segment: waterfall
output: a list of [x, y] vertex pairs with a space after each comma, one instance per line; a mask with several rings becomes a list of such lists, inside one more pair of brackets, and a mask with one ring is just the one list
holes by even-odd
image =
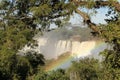
[[[53, 40], [53, 41], [48, 39], [40, 38], [38, 40], [38, 45], [37, 50], [44, 55], [46, 59], [50, 59], [54, 58], [57, 59], [57, 57], [64, 53], [68, 52], [72, 55], [70, 56], [76, 56], [78, 58], [87, 56], [93, 54], [91, 53], [95, 53], [91, 51], [95, 48], [96, 48], [97, 44], [98, 46], [97, 42], [99, 41], [95, 40], [83, 41], [82, 42], [78, 41], [73, 40], [75, 41], [67, 40], [55, 40], [57, 41]], [[106, 46], [104, 45], [100, 47]], [[100, 45], [102, 43], [101, 41]]]
[[[73, 56], [77, 58], [84, 57], [92, 54], [94, 53], [93, 49], [99, 44], [97, 44], [98, 40], [94, 39], [90, 34], [91, 31], [87, 28], [73, 27], [72, 29], [64, 28], [62, 28], [48, 32], [44, 33], [44, 35], [42, 36], [38, 35], [40, 36], [37, 36], [37, 38], [33, 38], [37, 41], [38, 45], [35, 49], [37, 51], [42, 54], [43, 54], [46, 59], [53, 59], [51, 58], [57, 59], [58, 57], [59, 56], [64, 53], [69, 52], [71, 56]], [[25, 47], [24, 50], [27, 50], [32, 48]], [[99, 52], [101, 51], [98, 48]]]

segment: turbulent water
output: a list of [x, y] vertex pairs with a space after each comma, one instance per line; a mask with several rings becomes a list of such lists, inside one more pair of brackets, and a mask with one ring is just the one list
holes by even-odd
[[[46, 39], [42, 38], [41, 38], [39, 39], [38, 40], [38, 44], [39, 42], [38, 48], [36, 50], [41, 53], [43, 53], [43, 54], [47, 60], [48, 59], [57, 58], [59, 56], [64, 53], [69, 52], [71, 53], [71, 56], [74, 56], [78, 58], [86, 56], [93, 54], [97, 53], [96, 54], [104, 49], [105, 49], [106, 46], [107, 45], [102, 42], [96, 41], [98, 40], [94, 41], [96, 40], [86, 41], [81, 42], [79, 41], [64, 40], [54, 41], [50, 41]], [[99, 46], [100, 44], [104, 44], [103, 45]]]
[[[42, 36], [38, 36], [35, 38], [37, 41], [38, 45], [39, 46], [34, 49], [35, 50], [41, 53], [45, 56], [46, 59], [50, 59], [54, 58], [57, 59], [58, 57], [59, 56], [64, 53], [68, 52], [72, 53], [70, 55], [78, 58], [86, 56], [93, 54], [96, 56], [96, 54], [103, 50], [107, 47], [105, 44], [101, 46], [98, 46], [104, 42], [97, 41], [99, 40], [92, 39], [91, 35], [90, 34], [90, 30], [86, 28], [85, 29], [76, 27], [75, 27], [71, 29], [67, 28], [64, 28], [56, 30], [49, 32], [44, 33], [44, 35]], [[25, 46], [24, 50], [28, 50], [32, 48], [26, 47]]]

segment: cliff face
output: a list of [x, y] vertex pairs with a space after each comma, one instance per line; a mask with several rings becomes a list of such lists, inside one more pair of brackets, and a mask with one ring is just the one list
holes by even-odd
[[[46, 59], [50, 59], [54, 58], [57, 59], [58, 57], [59, 56], [64, 53], [69, 52], [71, 56], [78, 57], [76, 58], [87, 56], [91, 54], [92, 53], [94, 52], [91, 52], [95, 47], [97, 44], [96, 45], [97, 40], [94, 40], [90, 33], [90, 30], [87, 28], [72, 27], [70, 28], [62, 28], [48, 32], [44, 33], [44, 35], [42, 36], [38, 36], [35, 38], [38, 44], [38, 46], [33, 50], [35, 50], [41, 53], [45, 56]], [[27, 50], [31, 48], [27, 48], [26, 46], [25, 50]]]
[[43, 53], [43, 55], [44, 55], [46, 59], [56, 58], [62, 54], [68, 52], [72, 55], [70, 56], [75, 56], [79, 58], [80, 57], [86, 56], [91, 54], [91, 50], [94, 49], [94, 48], [96, 44], [96, 42], [94, 41], [87, 41], [81, 42], [77, 41], [65, 40], [53, 41], [55, 42], [51, 41], [48, 41], [50, 40], [46, 41], [47, 39], [42, 40], [41, 37], [38, 41], [39, 45], [38, 48], [39, 52]]
[[96, 47], [96, 42], [93, 38], [92, 40], [92, 37], [90, 33], [90, 30], [87, 28], [72, 27], [71, 29], [69, 28], [62, 28], [49, 32], [43, 34], [45, 35], [37, 37], [37, 40], [36, 38], [38, 45], [37, 50], [44, 55], [46, 59], [56, 58], [62, 54], [68, 52], [72, 55], [70, 56], [75, 56], [79, 58], [80, 57], [86, 56], [91, 54], [91, 50], [94, 49], [95, 45]]
[[97, 56], [98, 53], [106, 48], [107, 48], [107, 46], [104, 42], [96, 40], [91, 40], [85, 41], [79, 42], [81, 41], [71, 39], [67, 40], [51, 40], [44, 38], [39, 38], [38, 41], [38, 47], [36, 48], [37, 50], [38, 51], [44, 55], [46, 59], [49, 59], [56, 58], [57, 60], [58, 56], [59, 56], [64, 53], [69, 52], [71, 56], [73, 56], [77, 58], [88, 56], [93, 54]]

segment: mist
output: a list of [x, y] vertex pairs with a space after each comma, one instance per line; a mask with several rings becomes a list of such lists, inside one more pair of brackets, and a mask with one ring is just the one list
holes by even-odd
[[[90, 29], [86, 27], [82, 27], [82, 28], [78, 26], [68, 25], [70, 26], [67, 26], [53, 30], [49, 32], [45, 32], [41, 37], [41, 35], [37, 35], [33, 38], [37, 41], [38, 45], [38, 46], [34, 48], [34, 50], [44, 55], [45, 59], [57, 59], [58, 57], [59, 56], [67, 52], [69, 52], [71, 56], [73, 56], [77, 58], [89, 56], [94, 56], [94, 57], [98, 55], [98, 53], [106, 48], [106, 45], [100, 46], [102, 47], [97, 48], [97, 52], [95, 49], [94, 51], [95, 46], [99, 45], [98, 44], [98, 42], [100, 42], [99, 44], [103, 43], [99, 41], [100, 40], [96, 38], [91, 35], [91, 31]], [[24, 51], [30, 50], [28, 49], [30, 49], [32, 48], [26, 47], [25, 46]]]

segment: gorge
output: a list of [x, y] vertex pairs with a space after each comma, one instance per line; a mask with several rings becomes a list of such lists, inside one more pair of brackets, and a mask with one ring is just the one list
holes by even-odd
[[[35, 51], [40, 53], [43, 54], [46, 60], [50, 60], [52, 59], [56, 61], [54, 62], [50, 62], [53, 63], [49, 65], [48, 64], [46, 69], [49, 70], [53, 70], [59, 68], [64, 68], [69, 66], [71, 61], [74, 60], [79, 60], [80, 58], [89, 57], [93, 57], [97, 59], [101, 59], [100, 55], [98, 54], [102, 51], [107, 48], [108, 48], [107, 44], [101, 39], [96, 38], [94, 37], [90, 34], [91, 30], [85, 27], [86, 28], [81, 28], [77, 26], [67, 27], [69, 26], [61, 28], [48, 32], [46, 32], [41, 36], [42, 35], [37, 35], [33, 38], [37, 41], [38, 45], [38, 46], [33, 48], [25, 46], [24, 51], [35, 50]], [[64, 56], [65, 53], [69, 53], [68, 54]], [[58, 57], [62, 55], [65, 57]]]

